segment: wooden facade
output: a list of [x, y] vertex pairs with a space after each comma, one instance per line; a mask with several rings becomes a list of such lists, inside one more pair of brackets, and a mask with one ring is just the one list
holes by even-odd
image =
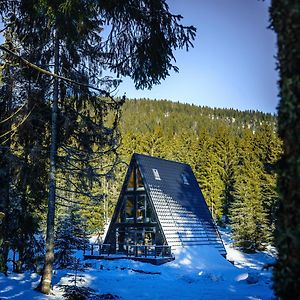
[[220, 253], [225, 256], [226, 252], [218, 231], [206, 204], [199, 186], [190, 166], [181, 163], [138, 154], [134, 154], [131, 160], [113, 216], [104, 243], [110, 246], [110, 253], [138, 257], [149, 257], [158, 256], [171, 257], [171, 247], [203, 245], [210, 245], [218, 249]]
[[[158, 218], [152, 203], [149, 198], [142, 176], [136, 161], [133, 160], [129, 167], [119, 200], [116, 207], [107, 235], [105, 239], [105, 243], [110, 244], [112, 253], [123, 253], [127, 254], [130, 248], [129, 252], [135, 252], [134, 248], [139, 249], [143, 248], [138, 246], [168, 245], [164, 236], [158, 220]], [[144, 249], [152, 249], [151, 247], [147, 247]]]

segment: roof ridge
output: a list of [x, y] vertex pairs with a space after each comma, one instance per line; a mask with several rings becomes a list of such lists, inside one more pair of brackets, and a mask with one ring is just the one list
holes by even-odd
[[142, 156], [153, 159], [166, 161], [167, 162], [183, 165], [185, 165], [189, 167], [192, 167], [189, 164], [178, 161], [162, 158], [154, 156], [147, 155], [139, 153], [134, 153], [133, 156]]

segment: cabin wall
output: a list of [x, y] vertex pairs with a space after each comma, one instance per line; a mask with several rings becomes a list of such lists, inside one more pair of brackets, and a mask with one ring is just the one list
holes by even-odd
[[153, 206], [150, 200], [140, 171], [135, 161], [132, 161], [128, 170], [117, 205], [112, 220], [109, 230], [105, 239], [105, 243], [111, 245], [111, 253], [124, 252], [126, 251], [126, 246], [131, 245], [167, 245], [167, 243], [161, 229]]

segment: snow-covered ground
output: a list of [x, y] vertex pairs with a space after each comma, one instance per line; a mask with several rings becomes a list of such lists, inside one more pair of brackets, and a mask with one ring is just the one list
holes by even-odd
[[[271, 271], [263, 269], [263, 265], [274, 262], [274, 253], [270, 251], [251, 254], [245, 254], [232, 248], [229, 231], [223, 231], [222, 234], [228, 254], [228, 258], [234, 265], [220, 256], [217, 251], [209, 247], [196, 247], [176, 249], [174, 254], [176, 259], [172, 262], [159, 266], [129, 260], [99, 261], [92, 260], [88, 261], [89, 267], [82, 275], [84, 280], [81, 284], [93, 288], [100, 294], [108, 294], [116, 295], [125, 300], [134, 299], [179, 299], [205, 299], [230, 299], [274, 299], [274, 295], [272, 290]], [[65, 270], [59, 270], [54, 273], [54, 282], [53, 295], [46, 296], [32, 290], [39, 281], [39, 275], [27, 273], [21, 274], [11, 274], [7, 277], [0, 275], [0, 300], [9, 299], [17, 300], [22, 299], [51, 300], [62, 299], [62, 293], [57, 284], [68, 284], [72, 277], [73, 272]]]

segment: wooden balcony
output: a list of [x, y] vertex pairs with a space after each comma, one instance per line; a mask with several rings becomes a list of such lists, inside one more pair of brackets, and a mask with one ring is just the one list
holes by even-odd
[[171, 247], [166, 245], [119, 245], [119, 249], [113, 251], [110, 244], [92, 244], [89, 249], [85, 251], [84, 259], [104, 259], [108, 260], [123, 259], [130, 259], [138, 261], [147, 262], [152, 264], [159, 265], [171, 261], [175, 259], [171, 251]]

